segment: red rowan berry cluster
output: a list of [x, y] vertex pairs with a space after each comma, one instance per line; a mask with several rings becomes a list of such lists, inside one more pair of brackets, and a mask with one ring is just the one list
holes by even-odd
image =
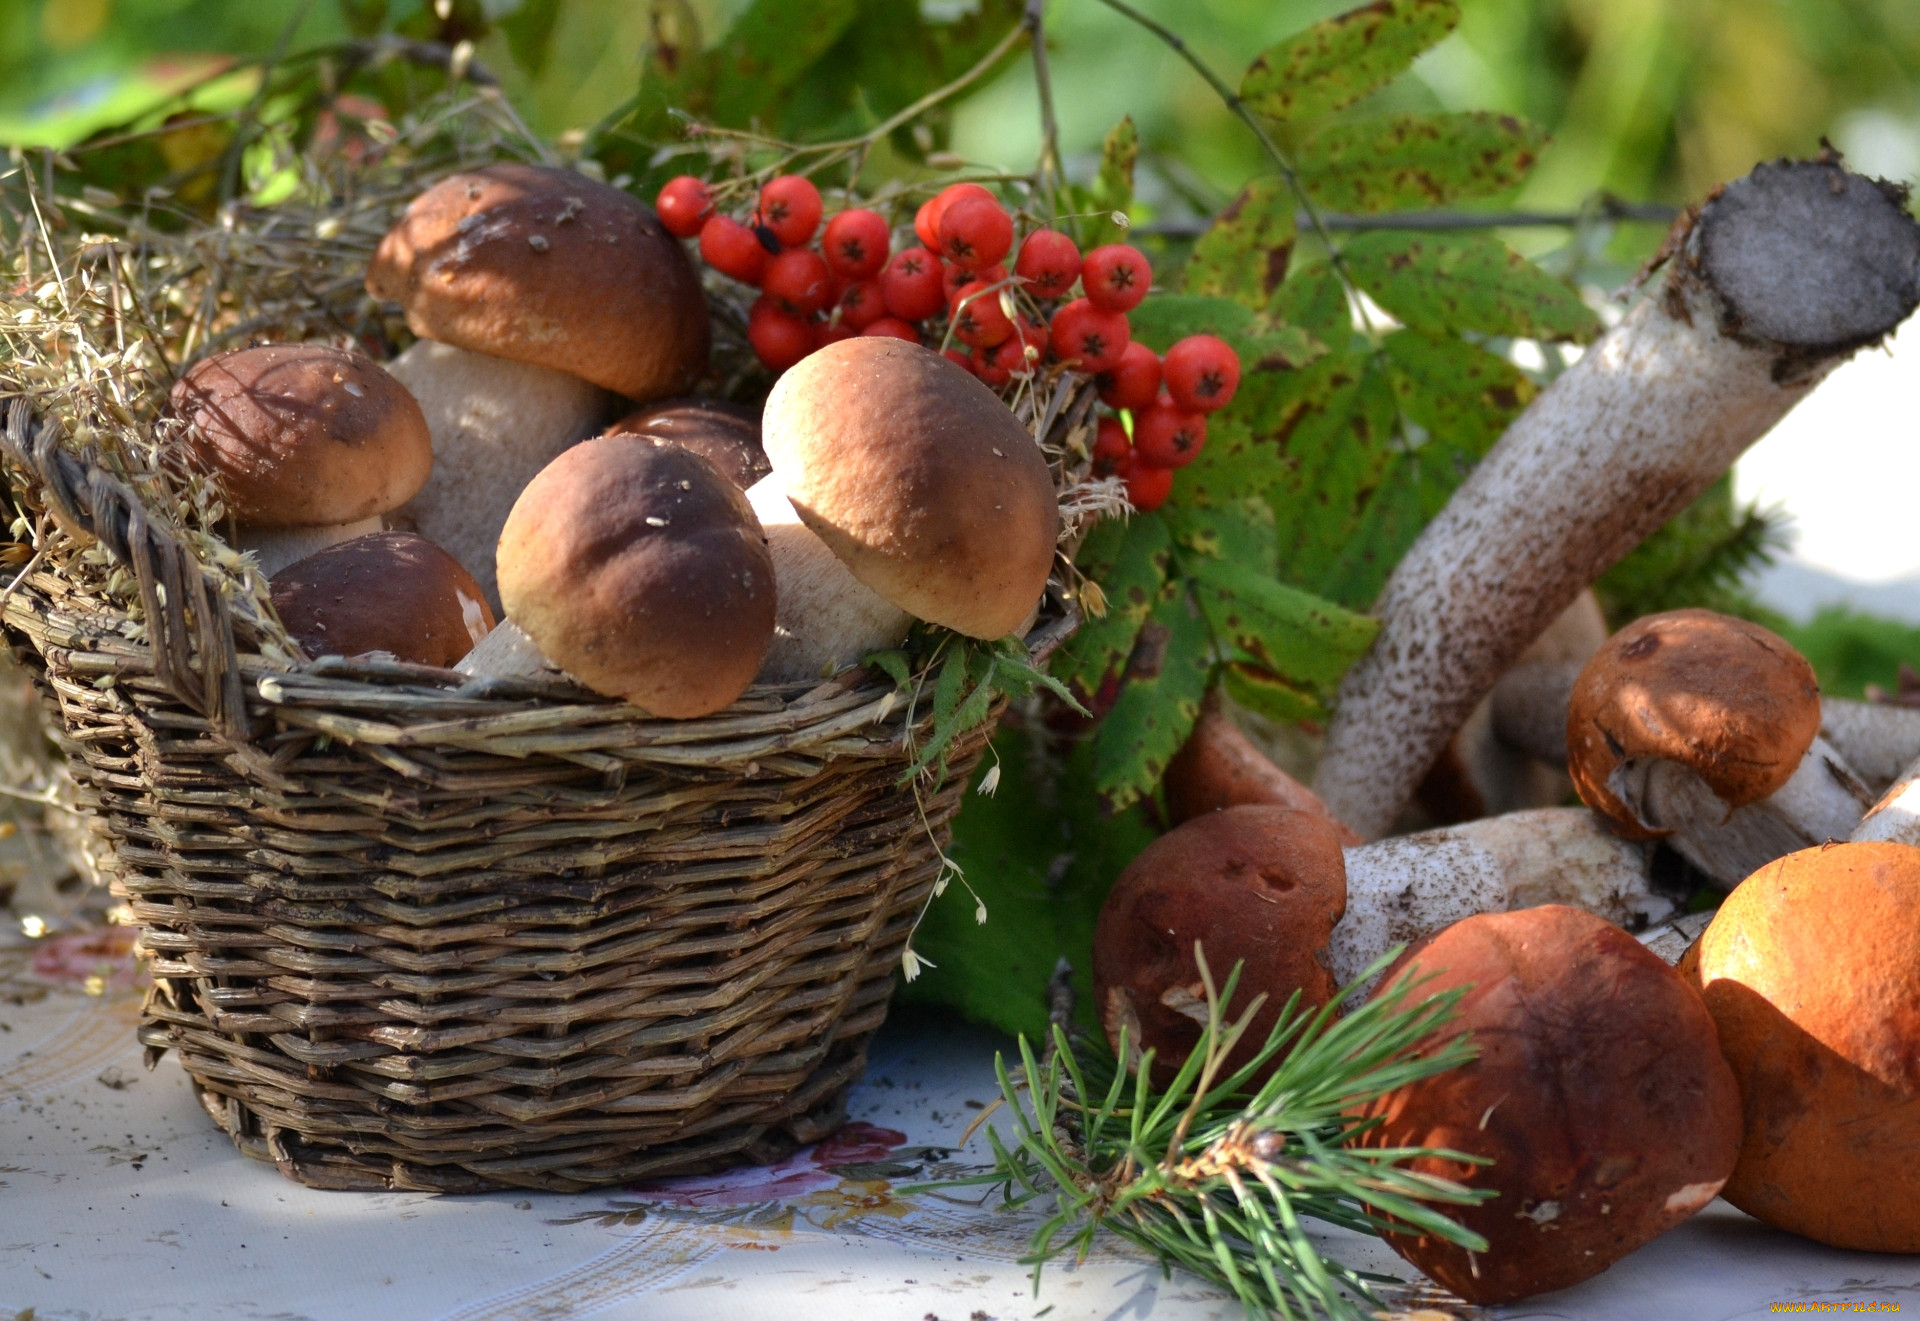
[[1162, 358], [1133, 340], [1127, 314], [1147, 296], [1153, 275], [1146, 255], [1126, 244], [1103, 245], [1085, 254], [1062, 232], [1039, 227], [1017, 240], [1014, 219], [990, 190], [977, 183], [955, 183], [920, 206], [913, 223], [917, 244], [894, 251], [892, 229], [881, 213], [856, 207], [826, 219], [820, 192], [805, 177], [784, 175], [762, 186], [754, 213], [742, 220], [718, 212], [709, 186], [691, 175], [674, 178], [660, 191], [656, 207], [670, 233], [697, 240], [701, 259], [721, 273], [761, 291], [748, 316], [747, 339], [764, 366], [778, 374], [826, 343], [856, 335], [883, 335], [940, 346], [950, 360], [996, 389], [1035, 372], [1048, 360], [1097, 378], [1104, 403], [1131, 416], [1131, 435], [1117, 416], [1101, 420], [1094, 452], [1095, 474], [1122, 478], [1135, 508], [1156, 509], [1171, 492], [1174, 470], [1193, 461], [1206, 441], [1205, 414], [1229, 403], [1239, 382], [1239, 359], [1225, 342], [1205, 334], [1181, 340]]

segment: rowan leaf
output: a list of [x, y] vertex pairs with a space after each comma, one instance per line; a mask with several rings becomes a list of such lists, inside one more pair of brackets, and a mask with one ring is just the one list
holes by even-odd
[[1111, 519], [1098, 524], [1084, 541], [1075, 561], [1082, 572], [1100, 586], [1107, 602], [1105, 616], [1086, 619], [1054, 663], [1053, 673], [1083, 704], [1095, 696], [1108, 677], [1116, 676], [1125, 663], [1144, 622], [1163, 593], [1170, 564], [1172, 538], [1162, 516], [1148, 512], [1124, 521]]
[[1496, 238], [1486, 235], [1416, 235], [1379, 231], [1357, 236], [1342, 249], [1345, 262], [1355, 281], [1383, 308], [1406, 326], [1439, 334], [1465, 329], [1493, 335], [1586, 342], [1599, 333], [1599, 320], [1569, 285], [1541, 270]]
[[1108, 813], [1120, 811], [1152, 792], [1174, 754], [1185, 741], [1196, 719], [1209, 679], [1211, 634], [1207, 622], [1183, 586], [1163, 595], [1140, 630], [1126, 665], [1126, 678], [1116, 702], [1102, 721], [1095, 741], [1093, 787]]
[[743, 125], [760, 115], [813, 68], [836, 43], [860, 13], [860, 0], [812, 0], [806, 5], [794, 5], [785, 0], [755, 0], [729, 28], [726, 40], [711, 53], [714, 59], [712, 115], [719, 123]]
[[1178, 340], [1194, 334], [1212, 334], [1227, 340], [1241, 357], [1243, 372], [1259, 367], [1280, 370], [1303, 366], [1325, 353], [1325, 347], [1300, 327], [1286, 324], [1225, 297], [1190, 295], [1155, 295], [1130, 312], [1132, 338], [1162, 354]]
[[1296, 268], [1277, 293], [1269, 308], [1270, 313], [1281, 322], [1299, 327], [1331, 347], [1345, 348], [1355, 332], [1346, 292], [1337, 274], [1327, 262], [1319, 262], [1310, 266]]
[[1195, 595], [1227, 659], [1241, 661], [1313, 689], [1326, 698], [1352, 663], [1362, 655], [1379, 629], [1378, 621], [1301, 589], [1281, 583], [1255, 567], [1234, 559], [1184, 555], [1180, 563], [1194, 583]]
[[1538, 391], [1532, 380], [1506, 359], [1455, 337], [1402, 329], [1387, 336], [1383, 344], [1388, 361], [1388, 379], [1404, 415], [1449, 448], [1474, 463], [1493, 444]]
[[1229, 503], [1250, 494], [1272, 490], [1286, 478], [1287, 472], [1277, 447], [1256, 437], [1238, 399], [1233, 406], [1208, 418], [1206, 443], [1199, 457], [1179, 474], [1175, 490], [1175, 501], [1180, 509], [1199, 508]]
[[1185, 280], [1187, 293], [1231, 298], [1253, 309], [1265, 309], [1285, 278], [1296, 237], [1295, 198], [1285, 182], [1276, 176], [1256, 177], [1214, 221], [1196, 243], [1186, 267]]
[[1295, 682], [1245, 662], [1230, 662], [1222, 667], [1221, 683], [1228, 696], [1238, 704], [1272, 720], [1287, 723], [1324, 718], [1327, 707], [1311, 685]]
[[1454, 0], [1378, 0], [1314, 25], [1276, 44], [1258, 57], [1244, 75], [1238, 92], [1251, 110], [1274, 119], [1299, 120], [1338, 110], [1363, 98], [1407, 70], [1421, 53], [1450, 34], [1461, 16]]
[[1126, 214], [1131, 211], [1134, 195], [1134, 170], [1139, 152], [1139, 136], [1131, 116], [1125, 116], [1107, 135], [1103, 142], [1100, 167], [1086, 198], [1086, 209], [1098, 212], [1081, 221], [1081, 238], [1086, 248], [1127, 241], [1129, 229], [1114, 223], [1109, 217], [1116, 212]]
[[1183, 552], [1182, 562], [1190, 555], [1233, 561], [1261, 574], [1272, 575], [1278, 567], [1278, 544], [1273, 510], [1262, 497], [1243, 495], [1214, 505], [1170, 507], [1166, 515], [1175, 545]]
[[1319, 204], [1335, 210], [1360, 213], [1443, 206], [1458, 200], [1498, 194], [1517, 185], [1530, 171], [1550, 137], [1543, 129], [1517, 117], [1481, 112], [1447, 114], [1402, 114], [1329, 125], [1304, 142], [1295, 158], [1304, 186]]

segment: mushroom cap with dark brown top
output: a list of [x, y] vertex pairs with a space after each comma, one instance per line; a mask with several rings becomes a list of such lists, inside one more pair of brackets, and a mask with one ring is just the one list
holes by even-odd
[[1734, 890], [1679, 967], [1694, 980], [1718, 1026], [1720, 1044], [1745, 1100], [1744, 1140], [1725, 1198], [1765, 1222], [1834, 1246], [1872, 1252], [1920, 1253], [1920, 1035], [1920, 849], [1896, 843], [1846, 843], [1794, 852], [1761, 868]]
[[1608, 783], [1616, 768], [1629, 759], [1667, 759], [1692, 769], [1731, 810], [1770, 796], [1790, 778], [1819, 731], [1821, 716], [1817, 678], [1810, 664], [1783, 638], [1755, 624], [1698, 608], [1647, 616], [1618, 631], [1591, 659], [1576, 680], [1567, 715], [1569, 772], [1583, 801], [1609, 818], [1628, 838], [1652, 838], [1666, 833], [1639, 820]]
[[605, 435], [638, 435], [672, 443], [705, 457], [744, 492], [772, 471], [762, 446], [758, 411], [725, 401], [698, 397], [684, 397], [641, 406], [612, 425]]
[[359, 537], [330, 546], [281, 570], [271, 581], [271, 601], [292, 638], [310, 655], [356, 655], [380, 650], [412, 663], [450, 668], [494, 627], [494, 616], [473, 576], [451, 555], [427, 538], [404, 532], [382, 532]]
[[171, 388], [168, 411], [186, 423], [186, 443], [199, 463], [220, 481], [229, 513], [239, 524], [263, 527], [318, 527], [358, 521], [397, 509], [421, 489], [432, 470], [432, 443], [423, 413], [411, 394], [385, 370], [360, 355], [321, 344], [281, 344], [220, 353], [193, 364]]
[[750, 684], [773, 637], [776, 603], [772, 561], [761, 529], [744, 494], [703, 457], [665, 442], [620, 435], [586, 440], [563, 453], [532, 479], [509, 514], [497, 548], [500, 593], [507, 612], [551, 661], [599, 693], [623, 698], [657, 716], [684, 718], [708, 714], [731, 704]]
[[416, 199], [380, 244], [369, 267], [366, 286], [375, 297], [400, 301], [413, 333], [462, 348], [563, 371], [638, 401], [686, 392], [706, 369], [711, 332], [701, 283], [684, 249], [664, 228], [654, 211], [636, 198], [575, 172], [516, 163], [500, 163], [447, 177]]
[[1228, 1013], [1236, 1020], [1258, 994], [1267, 997], [1231, 1060], [1237, 1068], [1265, 1041], [1289, 997], [1298, 991], [1308, 1012], [1329, 1003], [1338, 989], [1328, 968], [1327, 944], [1346, 906], [1346, 876], [1338, 826], [1322, 813], [1248, 804], [1197, 817], [1150, 844], [1122, 873], [1102, 907], [1095, 930], [1093, 964], [1096, 1004], [1111, 1044], [1117, 1049], [1123, 1024], [1132, 1050], [1156, 1050], [1154, 1076], [1164, 1086], [1197, 1043], [1205, 1016], [1204, 989], [1193, 947], [1200, 942], [1217, 989], [1223, 988], [1236, 963], [1244, 964]]
[[915, 617], [979, 638], [999, 638], [1019, 627], [1037, 606], [1051, 571], [1060, 524], [1056, 491], [1046, 462], [1031, 434], [992, 390], [936, 352], [889, 337], [858, 337], [827, 345], [785, 372], [769, 395], [762, 422], [765, 450], [798, 515], [867, 587]]
[[1466, 1064], [1403, 1087], [1361, 1108], [1362, 1116], [1382, 1121], [1357, 1140], [1366, 1147], [1433, 1146], [1492, 1159], [1488, 1166], [1430, 1157], [1410, 1162], [1410, 1168], [1498, 1194], [1474, 1207], [1447, 1207], [1447, 1214], [1488, 1241], [1487, 1250], [1475, 1253], [1430, 1234], [1387, 1234], [1386, 1242], [1420, 1270], [1471, 1303], [1499, 1304], [1566, 1287], [1591, 1277], [1709, 1204], [1732, 1170], [1741, 1139], [1741, 1099], [1732, 1074], [1719, 1052], [1713, 1019], [1683, 978], [1621, 929], [1591, 914], [1562, 904], [1466, 918], [1414, 945], [1383, 978], [1376, 999], [1404, 975], [1430, 976], [1414, 997], [1462, 991], [1453, 1018], [1422, 1045], [1429, 1051], [1469, 1031], [1478, 1056]]

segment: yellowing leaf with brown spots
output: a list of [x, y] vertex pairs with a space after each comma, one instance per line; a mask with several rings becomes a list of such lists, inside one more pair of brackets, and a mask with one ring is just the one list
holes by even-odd
[[1550, 138], [1543, 128], [1511, 116], [1475, 112], [1454, 114], [1402, 114], [1329, 125], [1302, 145], [1295, 159], [1303, 182], [1315, 201], [1333, 210], [1362, 213], [1444, 206], [1458, 200], [1499, 194], [1517, 185], [1529, 173]]
[[1454, 0], [1378, 0], [1317, 24], [1273, 46], [1257, 58], [1243, 77], [1239, 95], [1254, 112], [1276, 119], [1299, 120], [1334, 111], [1359, 100], [1407, 70], [1417, 56], [1452, 32], [1461, 17]]

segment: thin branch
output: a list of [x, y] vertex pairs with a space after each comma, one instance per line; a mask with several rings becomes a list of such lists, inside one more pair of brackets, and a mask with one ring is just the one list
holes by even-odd
[[1029, 35], [1037, 88], [1042, 126], [1041, 150], [1036, 172], [1049, 213], [1054, 215], [1057, 223], [1057, 189], [1062, 176], [1058, 125], [1054, 105], [1044, 27], [1044, 0], [1027, 0], [1025, 24]]

